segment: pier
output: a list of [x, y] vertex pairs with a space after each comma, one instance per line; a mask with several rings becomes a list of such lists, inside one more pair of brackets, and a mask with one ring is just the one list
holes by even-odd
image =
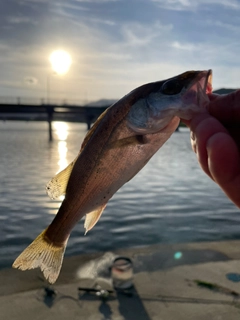
[[47, 103], [43, 100], [32, 99], [10, 98], [0, 98], [0, 120], [5, 121], [43, 121], [48, 122], [49, 140], [51, 142], [53, 138], [52, 131], [52, 122], [55, 121], [78, 122], [87, 124], [87, 129], [90, 129], [92, 123], [94, 123], [100, 114], [106, 110], [110, 105], [95, 106], [85, 105], [81, 105], [69, 104], [65, 101], [51, 101]]

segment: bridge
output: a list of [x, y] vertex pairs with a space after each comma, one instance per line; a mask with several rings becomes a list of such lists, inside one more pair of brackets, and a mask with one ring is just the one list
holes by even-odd
[[48, 122], [49, 139], [51, 142], [53, 138], [52, 131], [52, 121], [56, 121], [77, 122], [86, 123], [89, 130], [92, 123], [94, 123], [100, 114], [111, 105], [94, 106], [88, 105], [77, 105], [73, 102], [69, 102], [58, 100], [53, 100], [46, 102], [42, 99], [40, 100], [36, 99], [24, 98], [18, 98], [0, 97], [0, 120], [6, 121], [10, 120], [27, 121], [44, 121]]
[[[74, 100], [70, 101], [55, 99], [45, 101], [44, 99], [5, 97], [0, 97], [0, 120], [7, 121], [7, 120], [38, 121], [44, 121], [48, 122], [49, 138], [51, 142], [53, 138], [52, 133], [52, 121], [80, 122], [87, 124], [87, 128], [90, 129], [92, 123], [94, 123], [100, 114], [110, 106], [103, 99], [103, 103], [99, 105], [87, 105]], [[221, 94], [226, 94], [236, 90], [237, 89], [227, 89], [224, 88], [214, 91], [214, 93]]]

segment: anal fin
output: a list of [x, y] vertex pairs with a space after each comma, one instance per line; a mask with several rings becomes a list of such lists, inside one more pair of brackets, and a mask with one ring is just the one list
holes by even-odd
[[85, 236], [87, 232], [93, 228], [100, 218], [102, 213], [106, 206], [106, 204], [104, 204], [104, 205], [91, 212], [87, 214], [86, 214], [84, 226], [85, 230]]

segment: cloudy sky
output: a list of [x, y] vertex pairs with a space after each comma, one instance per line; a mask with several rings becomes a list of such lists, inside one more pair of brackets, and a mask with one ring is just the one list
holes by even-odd
[[[0, 7], [0, 96], [47, 98], [47, 78], [49, 81], [50, 97], [71, 100], [97, 100], [103, 98], [119, 98], [140, 84], [167, 78], [191, 69], [213, 69], [213, 85], [215, 89], [222, 87], [240, 87], [240, 0], [234, 0], [55, 0], [1, 0]], [[48, 55], [55, 49], [64, 49], [70, 53], [73, 61], [69, 71], [65, 76], [53, 75]]]

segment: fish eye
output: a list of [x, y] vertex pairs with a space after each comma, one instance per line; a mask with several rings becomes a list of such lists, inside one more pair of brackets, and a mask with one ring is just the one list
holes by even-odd
[[179, 82], [175, 79], [174, 79], [167, 81], [162, 85], [161, 90], [162, 93], [168, 95], [174, 95], [180, 93], [182, 89], [182, 87]]

